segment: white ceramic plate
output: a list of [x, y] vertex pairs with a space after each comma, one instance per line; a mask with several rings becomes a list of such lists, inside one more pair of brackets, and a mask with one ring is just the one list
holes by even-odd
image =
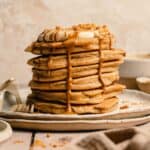
[[10, 126], [7, 122], [0, 120], [0, 143], [6, 140], [10, 137], [11, 137], [12, 133], [12, 130]]
[[[132, 118], [145, 116], [150, 114], [150, 95], [139, 91], [133, 90], [126, 90], [121, 94], [119, 95], [120, 101], [119, 107], [121, 106], [128, 105], [129, 107], [125, 109], [119, 109], [119, 108], [115, 111], [109, 113], [99, 114], [78, 115], [67, 115], [59, 114], [61, 115], [55, 114], [50, 114], [36, 113], [32, 114], [26, 113], [16, 112], [12, 112], [8, 111], [8, 110], [10, 106], [6, 102], [2, 112], [0, 112], [0, 117], [19, 119], [27, 119], [32, 120], [30, 119], [37, 120], [90, 120], [109, 119], [117, 119]], [[21, 89], [20, 92], [22, 99], [25, 100], [25, 98], [29, 92], [29, 90], [27, 89]]]
[[83, 120], [61, 121], [35, 120], [16, 119], [14, 119], [0, 118], [9, 122], [12, 126], [12, 127], [22, 129], [38, 130], [47, 131], [83, 131], [92, 130], [109, 129], [123, 127], [130, 127], [143, 124], [149, 122], [150, 120], [150, 115], [148, 116], [138, 118], [113, 120]]

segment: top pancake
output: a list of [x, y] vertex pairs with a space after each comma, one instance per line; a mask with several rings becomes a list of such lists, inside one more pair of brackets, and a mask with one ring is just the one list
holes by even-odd
[[99, 26], [92, 24], [81, 24], [73, 26], [69, 28], [67, 28], [57, 27], [53, 29], [47, 29], [42, 32], [38, 37], [37, 42], [62, 42], [66, 41], [70, 39], [88, 39], [93, 38], [91, 39], [98, 37], [102, 39], [102, 38], [106, 36], [110, 36], [111, 35], [106, 25], [100, 26]]
[[[40, 54], [42, 55], [51, 53], [51, 50], [57, 51], [57, 54], [64, 53], [65, 53], [64, 49], [62, 48], [79, 47], [81, 48], [75, 48], [74, 52], [75, 51], [89, 50], [94, 49], [111, 49], [112, 45], [114, 42], [114, 38], [112, 34], [109, 31], [107, 27], [108, 26], [102, 25], [104, 26], [99, 26], [91, 24], [81, 24], [79, 25], [73, 26], [69, 28], [63, 28], [57, 27], [53, 29], [49, 29], [45, 30], [38, 36], [37, 40], [27, 47], [25, 51], [34, 53], [35, 54]], [[62, 49], [58, 51], [57, 50], [57, 49]]]

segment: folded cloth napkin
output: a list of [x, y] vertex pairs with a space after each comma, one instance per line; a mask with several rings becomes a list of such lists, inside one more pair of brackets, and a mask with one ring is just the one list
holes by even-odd
[[150, 148], [150, 123], [148, 124], [143, 126], [131, 128], [116, 129], [100, 132], [99, 132], [85, 136], [77, 141], [76, 143], [72, 145], [67, 145], [70, 146], [64, 149], [68, 150], [66, 149], [79, 150], [149, 150]]

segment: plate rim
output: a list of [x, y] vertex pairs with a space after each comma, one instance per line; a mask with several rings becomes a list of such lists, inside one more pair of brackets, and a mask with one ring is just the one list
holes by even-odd
[[[82, 115], [76, 114], [72, 115], [58, 114], [54, 114], [38, 113], [32, 114], [20, 112], [3, 111], [0, 112], [0, 116], [7, 117], [5, 116], [9, 117], [18, 116], [26, 118], [33, 118], [38, 120], [39, 116], [41, 120], [41, 117], [43, 117], [43, 119], [51, 119], [53, 118], [58, 119], [62, 118], [60, 119], [67, 119], [65, 120], [72, 119], [78, 120], [83, 119], [90, 119], [94, 118], [93, 119], [97, 118], [101, 119], [102, 118], [112, 116], [110, 117], [114, 116], [114, 117], [118, 115], [125, 115], [133, 113], [137, 113], [148, 112], [150, 115], [150, 106], [149, 106], [142, 108], [144, 107], [133, 109], [123, 110], [110, 112], [101, 114], [88, 114]], [[126, 89], [123, 91], [127, 91], [129, 93], [134, 93], [132, 92], [138, 93], [143, 96], [149, 97], [150, 99], [150, 94], [145, 93], [141, 91], [135, 90]], [[20, 90], [27, 90], [27, 88], [20, 88]]]
[[69, 131], [91, 131], [109, 129], [120, 128], [124, 128], [131, 127], [143, 124], [150, 122], [150, 115], [148, 116], [137, 118], [114, 120], [84, 120], [64, 121], [53, 121], [47, 120], [49, 121], [38, 120], [34, 120], [16, 119], [10, 119], [4, 118], [4, 120], [8, 121], [11, 125], [12, 127], [22, 129], [41, 131], [64, 131], [62, 132]]
[[150, 122], [150, 115], [148, 115], [146, 116], [134, 118], [117, 119], [113, 120], [115, 119], [95, 120], [38, 120], [22, 119], [17, 119], [19, 118], [15, 119], [5, 118], [0, 117], [0, 119], [5, 120], [11, 121], [11, 120], [13, 121], [24, 122], [28, 122], [41, 123], [45, 123], [43, 124], [48, 123], [46, 124], [55, 123], [53, 124], [58, 123], [72, 124], [74, 123], [92, 123], [90, 124], [97, 123], [114, 123], [112, 122], [116, 123], [120, 122], [121, 123], [130, 122], [128, 121], [132, 122], [141, 120], [148, 119]]

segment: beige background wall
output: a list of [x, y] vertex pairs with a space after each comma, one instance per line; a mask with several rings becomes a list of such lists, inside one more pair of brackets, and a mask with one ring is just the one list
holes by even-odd
[[57, 25], [67, 25], [81, 23], [90, 23], [90, 22], [102, 24], [107, 24], [115, 35], [117, 40], [117, 47], [123, 48], [128, 52], [150, 52], [150, 1], [148, 0], [0, 0], [0, 70], [0, 82], [1, 82], [11, 76], [13, 76], [21, 83], [27, 83], [31, 77], [30, 67], [26, 65], [26, 60], [32, 56], [24, 52], [24, 48], [34, 40], [35, 40], [39, 32], [40, 32], [45, 28], [51, 27]]

